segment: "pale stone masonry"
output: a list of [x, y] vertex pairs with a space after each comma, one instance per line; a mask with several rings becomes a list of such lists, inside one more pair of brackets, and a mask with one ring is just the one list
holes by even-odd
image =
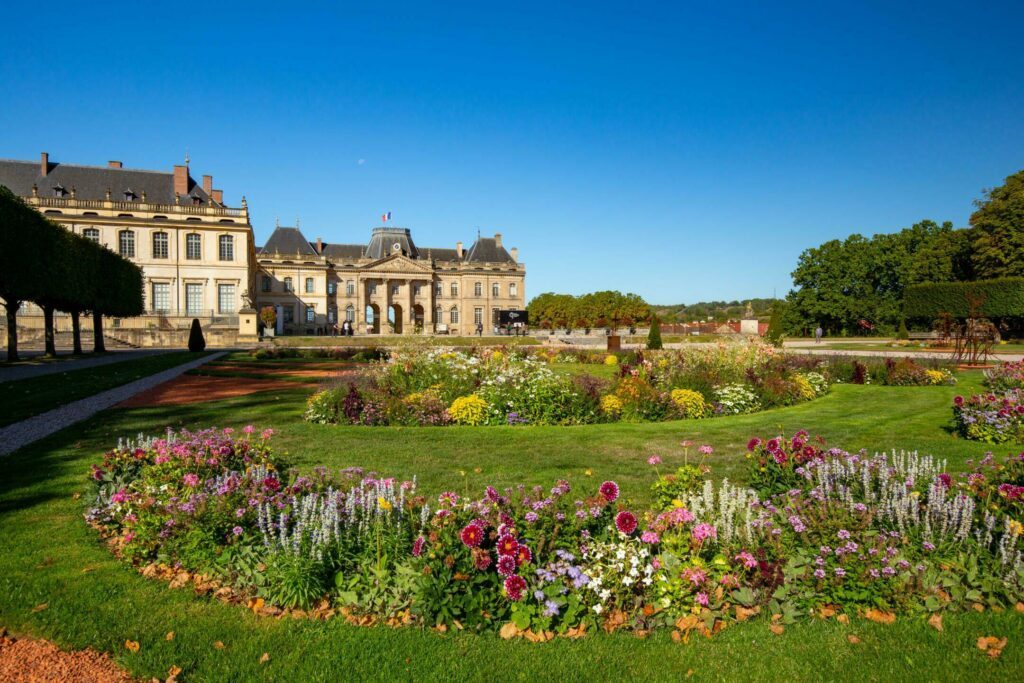
[[[460, 241], [451, 248], [419, 248], [407, 228], [374, 227], [366, 244], [334, 244], [309, 240], [296, 228], [278, 226], [263, 247], [256, 247], [248, 206], [244, 195], [238, 207], [228, 207], [209, 174], [199, 184], [192, 178], [188, 162], [166, 171], [128, 169], [118, 160], [103, 166], [83, 166], [51, 161], [46, 152], [36, 161], [0, 160], [0, 183], [52, 220], [125, 256], [143, 268], [145, 316], [113, 321], [112, 332], [131, 329], [133, 342], [145, 345], [175, 343], [175, 332], [186, 329], [191, 318], [200, 318], [204, 326], [222, 334], [238, 330], [241, 311], [273, 306], [279, 314], [278, 331], [288, 334], [325, 334], [348, 319], [358, 334], [475, 333], [478, 321], [489, 335], [496, 324], [500, 310], [525, 308], [525, 269], [515, 249], [505, 249], [501, 234], [477, 238], [467, 250]], [[24, 304], [19, 325], [32, 328], [41, 324], [38, 308]], [[251, 313], [240, 319], [252, 323]]]

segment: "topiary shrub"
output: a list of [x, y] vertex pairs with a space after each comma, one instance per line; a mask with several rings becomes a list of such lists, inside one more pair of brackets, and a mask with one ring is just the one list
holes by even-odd
[[772, 304], [772, 311], [767, 331], [765, 337], [766, 341], [776, 347], [781, 347], [783, 342], [783, 329], [782, 325], [783, 309], [781, 302], [777, 301]]
[[651, 324], [647, 342], [647, 350], [658, 350], [663, 348], [662, 340], [660, 330], [660, 321], [656, 315], [652, 315], [651, 320]]
[[191, 324], [188, 343], [188, 348], [190, 352], [201, 352], [205, 350], [206, 344], [199, 320], [194, 318]]
[[897, 334], [897, 339], [901, 340], [905, 340], [909, 339], [909, 332], [906, 325], [905, 319], [901, 319], [899, 327]]

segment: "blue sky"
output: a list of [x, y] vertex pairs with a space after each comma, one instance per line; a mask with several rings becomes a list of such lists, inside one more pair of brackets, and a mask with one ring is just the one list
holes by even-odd
[[131, 167], [168, 169], [190, 151], [194, 177], [210, 172], [231, 205], [246, 194], [260, 244], [279, 220], [332, 242], [363, 242], [386, 210], [424, 246], [448, 247], [499, 231], [528, 266], [527, 294], [620, 289], [661, 304], [784, 294], [801, 250], [836, 236], [897, 230], [925, 217], [964, 225], [979, 192], [1024, 167], [1024, 58], [1018, 39], [1024, 8], [1021, 2], [695, 3], [451, 3], [245, 3], [94, 6], [89, 3], [6, 6], [0, 34], [0, 157], [34, 159], [45, 149], [56, 162], [97, 164], [118, 158]]

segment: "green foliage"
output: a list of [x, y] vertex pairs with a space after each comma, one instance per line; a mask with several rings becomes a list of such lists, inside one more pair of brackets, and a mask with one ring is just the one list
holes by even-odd
[[308, 556], [284, 551], [269, 554], [266, 565], [265, 582], [259, 593], [270, 603], [284, 607], [305, 609], [311, 606], [326, 593], [326, 578], [322, 563]]
[[985, 198], [977, 203], [978, 208], [970, 218], [973, 240], [972, 263], [978, 278], [987, 279], [1015, 276], [1024, 276], [1024, 171], [1008, 176], [1003, 185], [985, 192]]
[[649, 306], [638, 295], [629, 293], [623, 294], [617, 291], [601, 291], [578, 296], [566, 294], [544, 293], [531, 300], [527, 307], [532, 324], [548, 329], [565, 328], [588, 328], [630, 326], [648, 319], [650, 312]]
[[897, 334], [897, 339], [901, 340], [905, 340], [909, 339], [909, 332], [907, 328], [905, 318], [901, 318], [899, 328]]
[[655, 350], [662, 349], [663, 347], [660, 329], [660, 322], [657, 316], [655, 314], [651, 319], [650, 328], [647, 341], [647, 350]]
[[205, 350], [206, 344], [204, 336], [198, 319], [193, 319], [191, 325], [188, 343], [188, 349], [192, 352], [200, 352]]
[[655, 313], [664, 321], [672, 322], [723, 321], [739, 319], [751, 314], [756, 318], [760, 318], [769, 314], [775, 299], [769, 298], [753, 298], [743, 300], [699, 302], [691, 304], [677, 304], [662, 306], [651, 305]]
[[698, 464], [687, 463], [679, 467], [674, 474], [661, 475], [651, 486], [651, 492], [656, 502], [656, 510], [667, 510], [672, 508], [675, 502], [681, 499], [687, 494], [696, 493], [702, 488], [705, 477], [708, 471], [706, 467]]
[[773, 304], [768, 328], [766, 334], [766, 341], [777, 347], [781, 347], [783, 342], [783, 317], [786, 306], [783, 301], [778, 301]]
[[977, 307], [976, 312], [988, 318], [1002, 318], [1024, 316], [1024, 276], [967, 282], [933, 283], [913, 285], [906, 288], [904, 295], [904, 313], [908, 319], [930, 322], [943, 313], [948, 313], [956, 318], [966, 318], [971, 312], [973, 301]]

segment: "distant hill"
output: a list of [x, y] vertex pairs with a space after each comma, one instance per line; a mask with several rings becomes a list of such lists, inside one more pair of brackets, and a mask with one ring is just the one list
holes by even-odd
[[753, 312], [754, 317], [767, 320], [770, 315], [770, 308], [775, 299], [769, 298], [754, 298], [745, 300], [699, 302], [691, 304], [685, 304], [663, 305], [651, 304], [651, 308], [655, 311], [662, 321], [669, 322], [718, 321], [734, 320], [744, 318], [749, 307]]

